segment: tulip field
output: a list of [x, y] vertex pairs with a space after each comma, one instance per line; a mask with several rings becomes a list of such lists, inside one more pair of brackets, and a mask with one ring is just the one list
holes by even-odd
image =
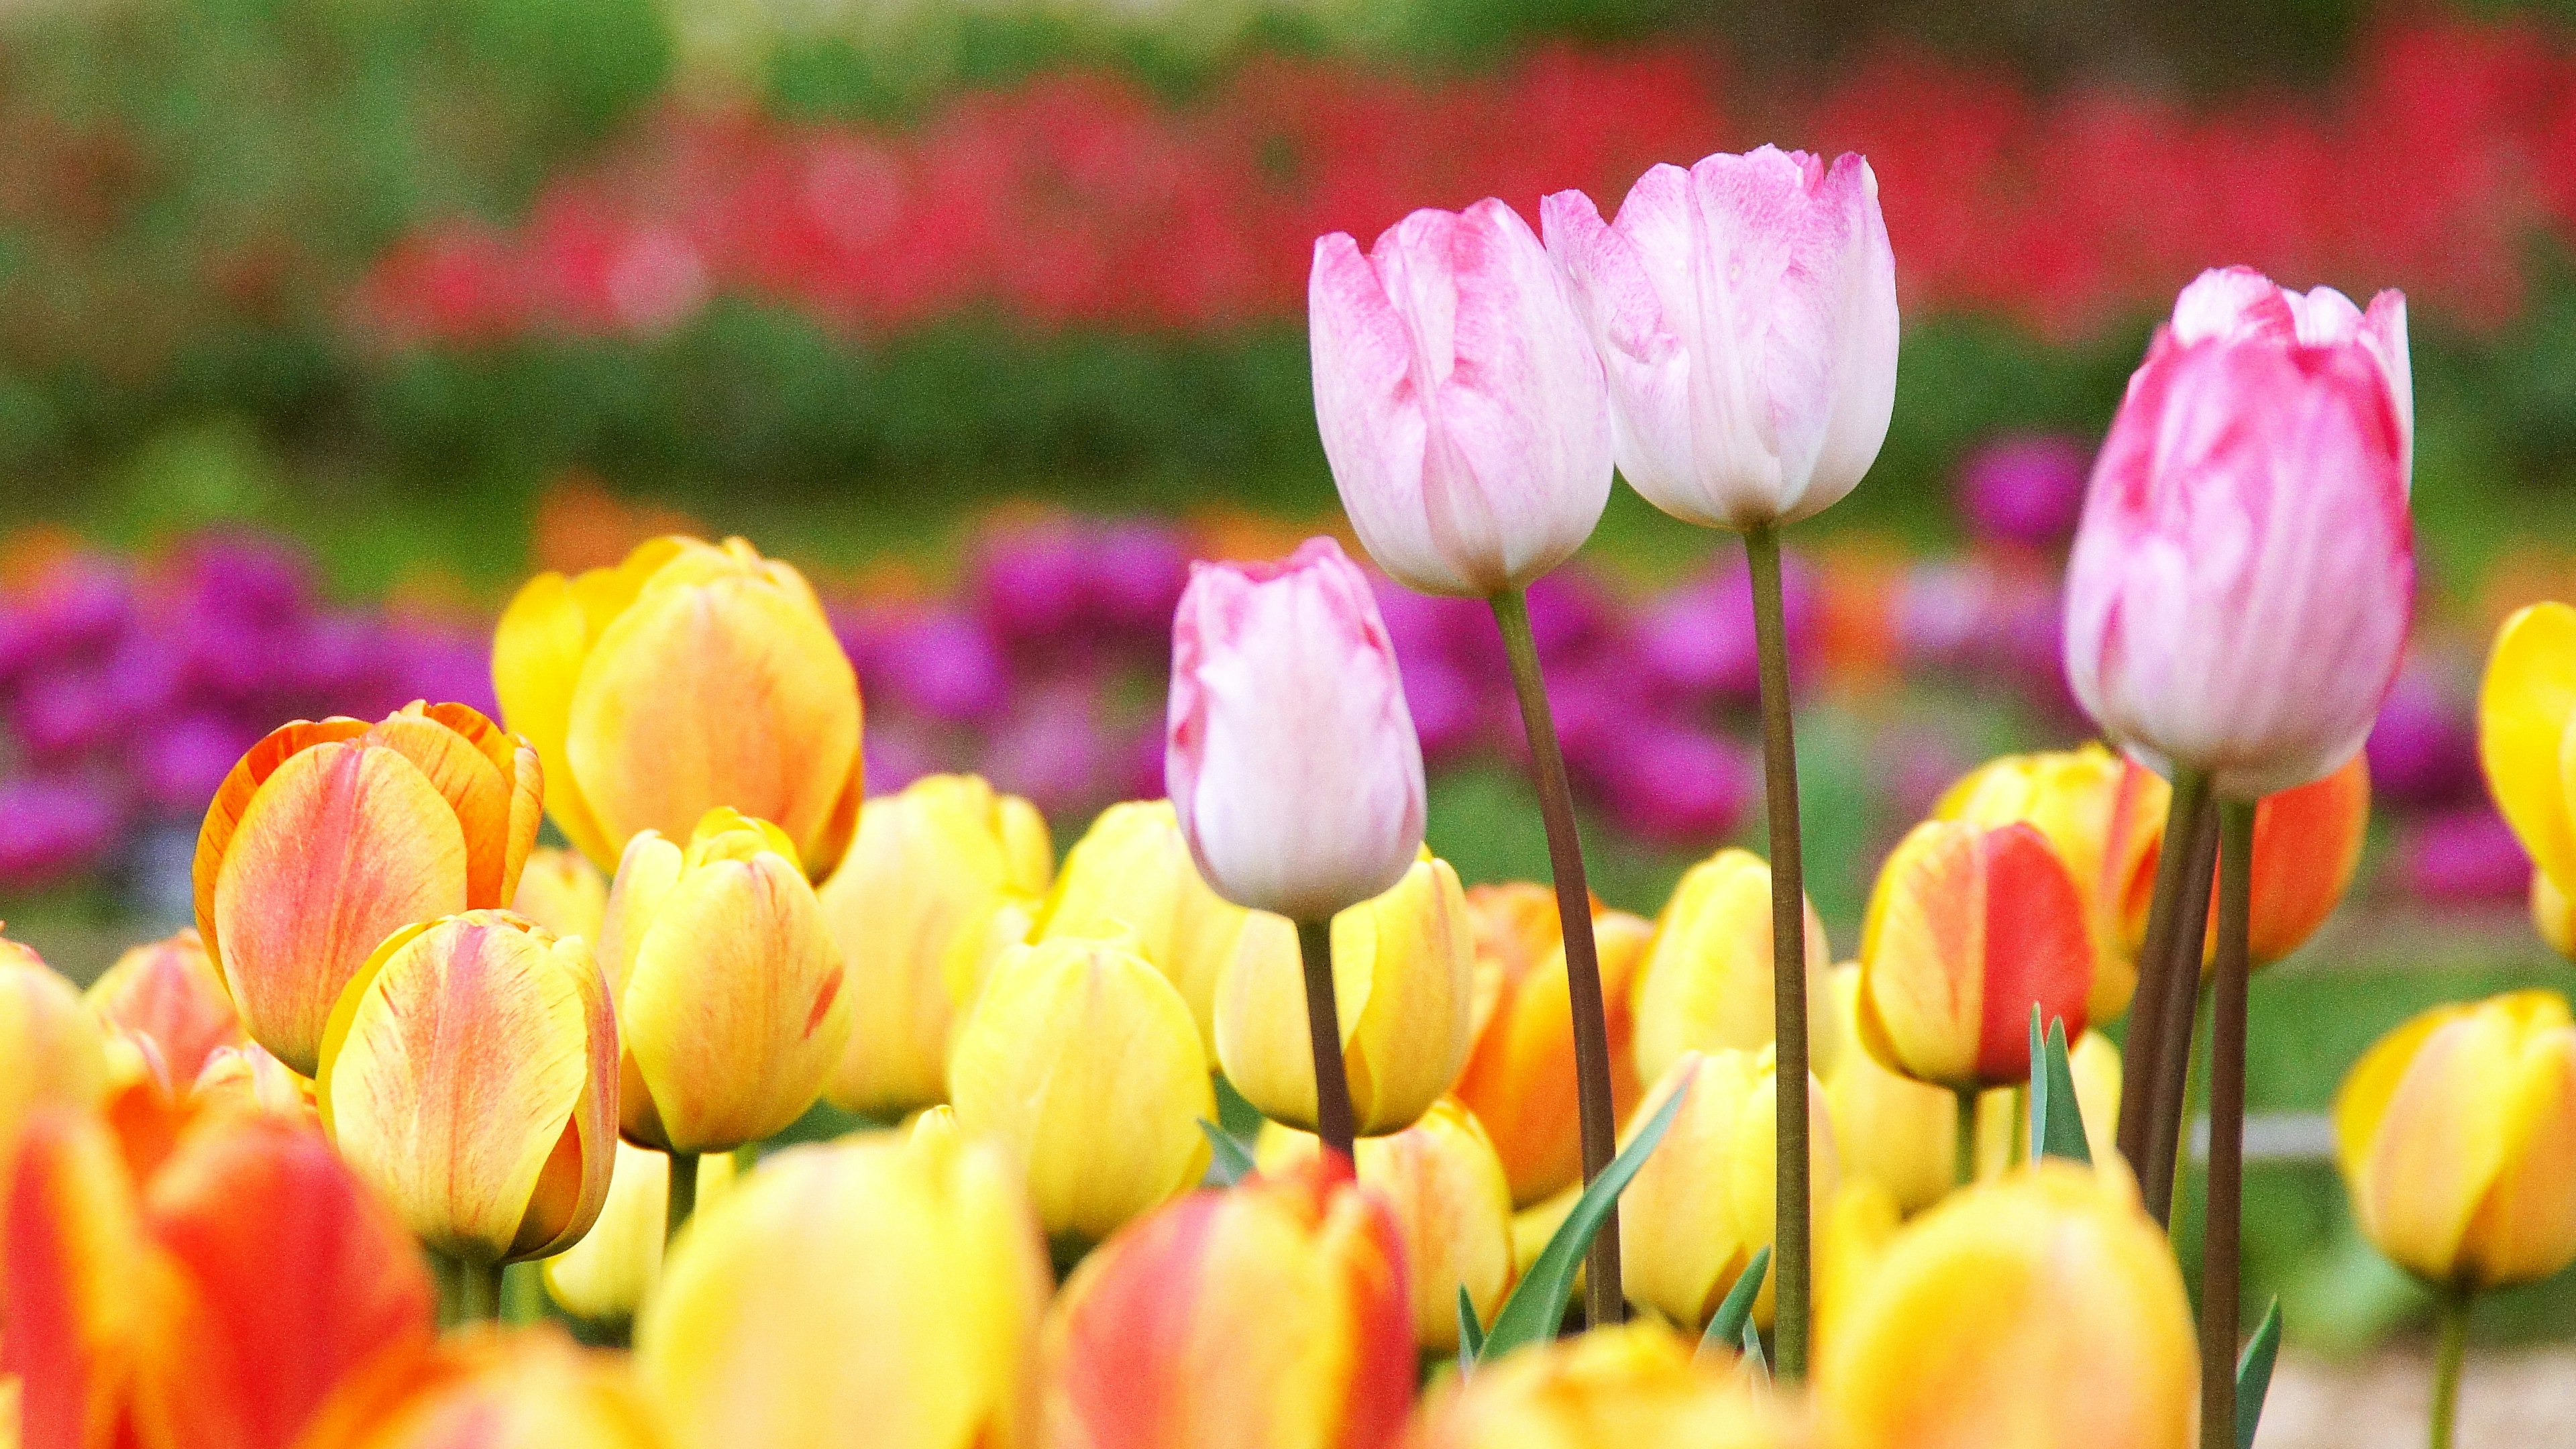
[[1667, 0], [273, 1], [34, 2], [0, 16], [0, 1449], [2455, 1449], [2576, 1443], [2576, 20], [2550, 5], [1993, 8], [1950, 0], [1701, 14]]

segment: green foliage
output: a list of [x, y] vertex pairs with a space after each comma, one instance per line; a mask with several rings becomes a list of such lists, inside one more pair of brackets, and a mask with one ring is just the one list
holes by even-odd
[[[1708, 1359], [1743, 1341], [1752, 1331], [1751, 1316], [1771, 1260], [1772, 1248], [1766, 1245], [1757, 1250], [1721, 1302], [1704, 1333], [1697, 1352], [1700, 1358]], [[1758, 1353], [1758, 1338], [1753, 1340]]]
[[1198, 1120], [1198, 1126], [1211, 1145], [1212, 1155], [1209, 1175], [1218, 1184], [1228, 1186], [1237, 1184], [1255, 1171], [1254, 1159], [1241, 1140], [1220, 1126], [1203, 1118]]
[[2031, 1157], [2051, 1156], [2089, 1165], [2091, 1160], [2079, 1103], [2073, 1086], [2064, 1022], [2051, 1018], [2043, 1035], [2040, 1008], [2034, 1003], [2030, 1023], [2032, 1073], [2029, 1094]]
[[1623, 1191], [1670, 1126], [1686, 1094], [1675, 1092], [1643, 1126], [1625, 1149], [1585, 1189], [1570, 1213], [1542, 1250], [1532, 1268], [1515, 1287], [1487, 1333], [1480, 1356], [1497, 1356], [1553, 1336], [1562, 1320], [1581, 1263]]
[[1475, 1361], [1484, 1351], [1485, 1335], [1466, 1285], [1458, 1285], [1456, 1305], [1460, 1338], [1458, 1359], [1462, 1372], [1472, 1368]]
[[2237, 1370], [2235, 1438], [2239, 1449], [2252, 1449], [2277, 1355], [2282, 1325], [2279, 1299], [2272, 1300], [2258, 1328], [2241, 1355]]

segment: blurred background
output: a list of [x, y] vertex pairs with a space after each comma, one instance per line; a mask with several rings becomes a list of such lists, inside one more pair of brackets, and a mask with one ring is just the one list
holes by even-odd
[[[1313, 424], [1301, 317], [1311, 240], [1336, 228], [1368, 240], [1411, 208], [1584, 187], [1609, 207], [1647, 165], [1766, 142], [1868, 153], [1881, 180], [1908, 327], [1892, 434], [1860, 491], [1791, 540], [1811, 882], [1838, 951], [1848, 955], [1878, 856], [1955, 776], [1989, 754], [2082, 738], [2057, 662], [2058, 574], [2092, 451], [2156, 317], [2201, 266], [2246, 261], [2290, 282], [2409, 293], [2419, 429], [2415, 499], [2425, 581], [2415, 654], [2369, 746], [2378, 808], [2362, 880], [2323, 938], [2256, 984], [2255, 1107], [2315, 1114], [2363, 1043], [2424, 1003], [2564, 976], [2522, 916], [2529, 867], [2480, 790], [2470, 707], [2485, 638], [2509, 607], [2576, 587], [2576, 4], [2341, 0], [1744, 0], [66, 0], [0, 5], [0, 916], [75, 975], [188, 916], [188, 864], [204, 800], [242, 749], [287, 717], [381, 713], [419, 695], [489, 704], [489, 624], [529, 571], [605, 564], [654, 532], [743, 532], [817, 581], [864, 679], [871, 788], [968, 767], [1040, 802], [1066, 845], [1103, 803], [1158, 791], [1167, 618], [1191, 558], [1272, 553], [1340, 521]], [[1606, 900], [1651, 914], [1687, 862], [1759, 828], [1752, 644], [1740, 549], [1617, 495], [1595, 544], [1532, 599]], [[1490, 620], [1389, 588], [1384, 596], [1435, 775], [1432, 841], [1470, 880], [1543, 876], [1545, 858]], [[2330, 1172], [2295, 1161], [2257, 1174], [2253, 1249], [2308, 1344], [2357, 1351], [2420, 1306], [2343, 1228]], [[2575, 1295], [2544, 1290], [2485, 1319], [2500, 1333], [2564, 1331]]]

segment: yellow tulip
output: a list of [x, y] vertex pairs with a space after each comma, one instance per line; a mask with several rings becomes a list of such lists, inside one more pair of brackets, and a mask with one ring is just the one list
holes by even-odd
[[508, 911], [471, 912], [404, 929], [389, 937], [352, 980], [326, 1027], [315, 1091], [324, 1131], [353, 1170], [392, 1205], [419, 1239], [441, 1253], [479, 1263], [519, 1261], [559, 1253], [589, 1230], [607, 1197], [616, 1141], [618, 1034], [605, 983], [585, 941], [561, 938]]
[[[1776, 1065], [1769, 1048], [1757, 1052], [1685, 1050], [1639, 1104], [1627, 1137], [1677, 1093], [1685, 1098], [1662, 1142], [1646, 1160], [1619, 1203], [1626, 1293], [1630, 1301], [1688, 1327], [1704, 1327], [1756, 1251], [1772, 1242], [1776, 1225]], [[1831, 1203], [1838, 1175], [1833, 1128], [1819, 1089], [1810, 1093], [1811, 1202]], [[1774, 1285], [1766, 1275], [1756, 1306], [1756, 1320], [1769, 1323]]]
[[2491, 795], [2533, 861], [2556, 907], [2543, 911], [2542, 883], [2534, 881], [2534, 906], [2545, 936], [2567, 951], [2550, 927], [2567, 916], [2563, 903], [2576, 896], [2576, 799], [2571, 799], [2572, 721], [2576, 721], [2576, 607], [2547, 601], [2517, 610], [2500, 627], [2487, 663], [2478, 702], [2478, 747]]
[[175, 1085], [193, 1082], [215, 1049], [241, 1046], [249, 1041], [221, 978], [196, 931], [189, 927], [159, 941], [128, 949], [84, 992], [84, 1003], [106, 1023], [149, 1040], [162, 1068]]
[[953, 1024], [991, 957], [1016, 939], [1011, 922], [1024, 934], [1028, 915], [1047, 886], [1053, 858], [1045, 821], [1026, 799], [997, 793], [980, 776], [932, 775], [863, 806], [851, 850], [816, 894], [848, 973], [855, 1024], [825, 1092], [835, 1106], [861, 1115], [892, 1116], [947, 1099], [946, 1064]]
[[556, 1327], [512, 1329], [472, 1329], [373, 1368], [350, 1390], [329, 1400], [316, 1424], [297, 1443], [300, 1449], [668, 1449], [659, 1412], [634, 1381], [622, 1356], [578, 1348]]
[[1117, 803], [1105, 809], [1071, 851], [1036, 923], [1035, 938], [1067, 936], [1105, 939], [1132, 932], [1136, 950], [1179, 988], [1200, 1028], [1203, 1049], [1215, 1059], [1215, 1003], [1219, 980], [1237, 957], [1257, 958], [1261, 970], [1295, 973], [1301, 968], [1294, 926], [1286, 918], [1237, 906], [1217, 895], [1199, 874], [1169, 799]]
[[[1357, 1180], [1384, 1200], [1397, 1224], [1409, 1273], [1416, 1345], [1428, 1353], [1454, 1354], [1459, 1346], [1458, 1291], [1464, 1286], [1482, 1324], [1491, 1322], [1514, 1278], [1511, 1202], [1499, 1157], [1479, 1121], [1456, 1100], [1444, 1098], [1409, 1129], [1359, 1141], [1355, 1146]], [[1315, 1156], [1318, 1138], [1271, 1122], [1262, 1131], [1257, 1160], [1263, 1172], [1276, 1172]]]
[[535, 745], [547, 773], [546, 808], [569, 839], [604, 868], [620, 863], [627, 841], [646, 829], [677, 836], [719, 806], [778, 823], [807, 867], [827, 874], [846, 847], [862, 793], [861, 707], [856, 678], [810, 586], [793, 567], [763, 558], [740, 538], [717, 545], [669, 536], [641, 544], [623, 563], [570, 578], [547, 572], [526, 583], [501, 617], [494, 642], [493, 678], [506, 720]]
[[[1525, 1276], [1531, 1271], [1546, 1245], [1570, 1214], [1579, 1200], [1584, 1185], [1578, 1181], [1550, 1197], [1516, 1211], [1511, 1224], [1515, 1279]], [[1577, 1283], [1583, 1279], [1583, 1270], [1578, 1266]]]
[[[1660, 1080], [1684, 1051], [1753, 1050], [1773, 1040], [1775, 1027], [1770, 868], [1761, 858], [1732, 846], [1692, 867], [1682, 878], [1656, 922], [1654, 935], [1632, 985], [1635, 1063], [1640, 1081]], [[1824, 929], [1809, 903], [1805, 927], [1809, 1001], [1821, 1002], [1830, 955]], [[1831, 1033], [1814, 1030], [1811, 1067], [1820, 1074], [1830, 1069], [1833, 1050]]]
[[0, 936], [0, 1065], [0, 1147], [0, 1193], [6, 1192], [20, 1137], [31, 1117], [49, 1107], [87, 1108], [103, 1100], [110, 1086], [108, 1055], [101, 1026], [83, 1006], [79, 992], [26, 945]]
[[[2141, 860], [2151, 860], [2158, 829], [2142, 828], [2133, 817], [2163, 820], [2163, 803], [2122, 787], [2132, 767], [2097, 741], [2075, 749], [2008, 756], [1988, 762], [1951, 787], [1933, 809], [1933, 818], [1991, 829], [2019, 821], [2035, 827], [2064, 864], [2082, 902], [2097, 956], [2086, 1012], [2089, 1021], [2109, 1022], [2125, 1011], [2136, 984], [2137, 970], [2123, 915], [2129, 883], [2138, 878]], [[2140, 770], [2146, 780], [2162, 782]]]
[[[569, 1249], [542, 1261], [542, 1282], [553, 1301], [576, 1318], [611, 1324], [631, 1319], [657, 1286], [665, 1256], [670, 1158], [666, 1153], [619, 1141], [607, 1197], [593, 1228]], [[695, 1201], [697, 1211], [705, 1211], [729, 1189], [736, 1171], [732, 1154], [717, 1154], [701, 1159]]]
[[2576, 960], [2576, 909], [2542, 870], [2534, 869], [2530, 890], [2530, 910], [2536, 931], [2549, 946], [2563, 956]]
[[349, 979], [391, 932], [441, 915], [505, 907], [513, 897], [538, 827], [543, 781], [536, 752], [467, 706], [415, 704], [373, 725], [346, 718], [291, 723], [270, 734], [236, 764], [207, 808], [193, 867], [196, 926], [251, 1037], [301, 1074], [314, 1073], [325, 1023]]
[[2355, 1066], [2338, 1093], [2335, 1114], [2341, 1168], [2363, 1233], [2393, 1261], [2435, 1284], [2481, 1290], [2549, 1277], [2576, 1259], [2576, 1030], [2565, 998], [2551, 992], [2527, 991], [2425, 1012], [2382, 1039]]
[[1814, 1237], [1813, 1341], [1818, 1360], [1830, 1351], [1830, 1342], [1847, 1309], [1903, 1226], [1904, 1214], [1896, 1198], [1875, 1178], [1846, 1174], [1820, 1214]]
[[2166, 1235], [2144, 1212], [2124, 1171], [2047, 1160], [1957, 1194], [1898, 1231], [1875, 1257], [1830, 1293], [1817, 1390], [1834, 1449], [2052, 1449], [2074, 1441], [2093, 1449], [2186, 1449], [2197, 1442], [2198, 1360], [2193, 1315]]
[[685, 1153], [721, 1152], [775, 1135], [810, 1108], [847, 1045], [853, 1012], [840, 954], [786, 834], [773, 825], [722, 807], [708, 812], [683, 848], [648, 828], [629, 842], [610, 894], [598, 952], [615, 996], [623, 1056], [619, 1101], [624, 1134], [637, 1143]]
[[608, 881], [599, 868], [578, 851], [541, 846], [530, 854], [510, 908], [560, 936], [577, 936], [596, 945], [606, 909]]
[[1471, 1377], [1450, 1380], [1427, 1401], [1404, 1445], [1409, 1449], [1638, 1449], [1648, 1446], [1690, 1446], [1694, 1449], [1776, 1449], [1803, 1441], [1793, 1412], [1725, 1366], [1698, 1361], [1693, 1344], [1660, 1323], [1644, 1320], [1541, 1343], [1477, 1368]]
[[976, 1007], [959, 1032], [948, 1072], [956, 1124], [969, 1137], [994, 1137], [1009, 1147], [1026, 1170], [1029, 1194], [1047, 1231], [1057, 1238], [1097, 1242], [1133, 1218], [1198, 1184], [1211, 1151], [1198, 1123], [1218, 1115], [1212, 1086], [1188, 1008], [1168, 981], [1122, 943], [1061, 939], [1013, 948], [997, 963]]
[[[1474, 931], [1458, 878], [1447, 862], [1424, 855], [1389, 892], [1338, 913], [1330, 924], [1336, 1012], [1357, 1132], [1364, 1136], [1398, 1132], [1420, 1118], [1457, 1080], [1473, 1038]], [[1313, 1128], [1316, 1097], [1302, 971], [1297, 954], [1263, 954], [1240, 957], [1219, 984], [1215, 1028], [1217, 1052], [1229, 1081], [1265, 1115], [1294, 1127]]]

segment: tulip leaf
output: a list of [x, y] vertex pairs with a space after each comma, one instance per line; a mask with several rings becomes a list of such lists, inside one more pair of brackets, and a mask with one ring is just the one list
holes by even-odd
[[2239, 1449], [2252, 1449], [2278, 1351], [2282, 1322], [2279, 1301], [2276, 1295], [2241, 1357], [2237, 1370], [2235, 1439]]
[[2030, 1155], [2035, 1159], [2047, 1155], [2089, 1164], [2090, 1154], [2078, 1100], [2074, 1088], [2063, 1019], [2051, 1019], [2043, 1035], [2040, 1008], [2034, 1003], [2031, 1015]]
[[1211, 1175], [1222, 1185], [1233, 1186], [1255, 1170], [1254, 1159], [1237, 1137], [1201, 1117], [1197, 1124], [1208, 1139], [1212, 1148]]
[[1742, 1325], [1743, 1360], [1758, 1382], [1767, 1382], [1770, 1376], [1768, 1363], [1758, 1330], [1749, 1319]]
[[1554, 1336], [1562, 1322], [1577, 1271], [1623, 1191], [1666, 1132], [1687, 1093], [1675, 1091], [1611, 1163], [1588, 1186], [1521, 1282], [1514, 1288], [1486, 1335], [1482, 1357], [1493, 1357]]
[[1458, 1360], [1462, 1373], [1470, 1369], [1484, 1349], [1485, 1335], [1466, 1286], [1461, 1282], [1457, 1292], [1457, 1309], [1460, 1339]]
[[1704, 1334], [1697, 1354], [1704, 1359], [1711, 1358], [1739, 1340], [1751, 1320], [1752, 1313], [1771, 1260], [1772, 1248], [1766, 1245], [1757, 1250], [1719, 1305]]

